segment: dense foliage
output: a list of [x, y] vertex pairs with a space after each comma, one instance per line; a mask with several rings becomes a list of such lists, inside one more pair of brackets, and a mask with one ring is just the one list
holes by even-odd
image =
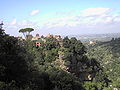
[[[9, 84], [13, 84], [16, 83], [18, 87], [19, 86], [23, 86], [26, 82], [27, 84], [26, 80], [27, 82], [26, 78], [27, 79], [26, 77], [28, 73], [28, 67], [27, 63], [29, 57], [28, 56], [26, 52], [24, 47], [18, 45], [18, 41], [17, 38], [10, 36], [4, 33], [4, 30], [0, 30], [0, 79], [1, 83]], [[27, 56], [28, 58], [26, 58]]]
[[[87, 53], [87, 49], [79, 39], [78, 41], [75, 37], [71, 38], [65, 37], [62, 41], [62, 45], [57, 39], [52, 37], [44, 39], [46, 40], [44, 41], [41, 40], [41, 44], [42, 45], [38, 46], [35, 45], [35, 41], [27, 40], [17, 40], [19, 39], [12, 36], [7, 35], [4, 31], [5, 30], [0, 30], [0, 89], [3, 90], [109, 90], [112, 88], [108, 86], [111, 84], [111, 81], [116, 80], [116, 82], [113, 82], [112, 85], [115, 87], [119, 87], [120, 78], [114, 78], [118, 75], [117, 77], [119, 77], [119, 59], [114, 57], [114, 55], [119, 58], [119, 53], [113, 54], [113, 50], [109, 51], [109, 50], [105, 48], [104, 49], [102, 44], [94, 46], [95, 47], [89, 47], [89, 49]], [[114, 71], [114, 73], [108, 71], [106, 70]], [[113, 40], [112, 40], [111, 42], [118, 42]], [[109, 41], [110, 45], [115, 46], [113, 45]], [[112, 76], [107, 76], [109, 75], [114, 75]], [[114, 51], [114, 48], [110, 48], [113, 49]], [[30, 33], [32, 29], [31, 28]], [[110, 61], [113, 60], [112, 62]]]
[[108, 77], [111, 81], [110, 86], [113, 87], [120, 88], [120, 49], [119, 51], [120, 47], [120, 38], [114, 38], [110, 41], [104, 42], [100, 42], [97, 44], [93, 46], [89, 46], [89, 47], [87, 55], [91, 58], [96, 58], [100, 63], [103, 68], [104, 66], [104, 71]]

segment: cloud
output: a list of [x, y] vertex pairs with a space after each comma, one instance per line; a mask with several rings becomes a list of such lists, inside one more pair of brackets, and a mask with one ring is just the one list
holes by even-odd
[[[77, 15], [68, 16], [59, 18], [60, 17], [53, 19], [51, 19], [53, 20], [45, 23], [44, 22], [44, 27], [47, 28], [51, 28], [66, 27], [75, 27], [81, 25], [81, 24], [86, 26], [86, 25], [91, 27], [92, 26], [97, 25], [95, 24], [105, 23], [103, 24], [107, 23], [112, 22], [116, 16], [113, 14], [110, 13], [114, 10], [110, 8], [87, 8], [89, 9], [82, 10], [82, 12]], [[57, 13], [60, 14], [66, 14], [70, 12], [63, 12], [61, 13]], [[49, 20], [51, 20], [50, 18]]]
[[15, 19], [14, 19], [10, 22], [5, 22], [5, 27], [4, 25], [5, 32], [11, 34], [9, 35], [18, 36], [23, 35], [19, 33], [19, 30], [22, 28], [29, 28], [27, 27], [32, 28], [36, 29], [35, 30], [39, 28], [37, 27], [39, 27], [37, 22], [35, 22], [27, 20], [18, 21]]
[[15, 25], [17, 22], [16, 18], [15, 20], [14, 18], [10, 23], [11, 25]]
[[[33, 28], [36, 30], [32, 33], [37, 33], [35, 32], [42, 34], [48, 33], [57, 34], [67, 35], [72, 34], [80, 34], [97, 33], [105, 33], [114, 32], [118, 32], [120, 23], [120, 15], [119, 13], [115, 13], [113, 9], [109, 8], [87, 8], [89, 9], [82, 10], [82, 12], [76, 15], [69, 15], [58, 17], [53, 18], [55, 17], [48, 18], [42, 21], [45, 21], [43, 22], [35, 22], [31, 20], [32, 21], [26, 20], [18, 21], [15, 19], [14, 19], [6, 26], [10, 26], [8, 28], [12, 29], [10, 30], [18, 30], [15, 32], [19, 32], [17, 31], [22, 28], [29, 27]], [[10, 31], [9, 33], [13, 34], [12, 35], [14, 34]], [[40, 20], [40, 18], [37, 19]], [[15, 28], [13, 29], [10, 28]], [[63, 12], [62, 14], [64, 14]], [[66, 12], [65, 14], [67, 14]], [[14, 27], [15, 26], [17, 27]]]
[[20, 28], [27, 28], [25, 27], [37, 28], [38, 27], [38, 23], [36, 22], [31, 21], [27, 20], [23, 20], [17, 23], [19, 24], [17, 26]]
[[73, 10], [67, 12], [63, 11], [56, 12], [56, 15], [70, 15], [75, 13], [77, 11]]
[[37, 9], [35, 10], [33, 10], [30, 14], [30, 16], [33, 16], [39, 13], [41, 11]]
[[110, 13], [113, 9], [109, 8], [89, 8], [84, 10], [80, 13], [84, 16], [91, 16], [102, 15]]
[[43, 24], [44, 28], [48, 28], [47, 29], [51, 28], [64, 27], [73, 27], [77, 25], [79, 23], [75, 21], [75, 17], [73, 16], [68, 16], [70, 17], [66, 17], [58, 18], [56, 19], [51, 22], [50, 21], [45, 23], [44, 22], [44, 26]]
[[44, 23], [43, 31], [44, 30], [45, 30], [49, 32], [63, 33], [63, 34], [67, 32], [70, 34], [76, 34], [77, 31], [77, 34], [82, 33], [105, 33], [114, 32], [118, 32], [119, 28], [120, 20], [120, 14], [118, 13], [114, 13], [114, 9], [108, 8], [90, 8], [83, 10], [79, 15], [69, 16], [68, 16], [60, 18], [54, 19], [54, 21], [50, 22], [51, 21]]
[[22, 27], [20, 28], [25, 27], [32, 27], [37, 26], [37, 23], [32, 21], [26, 20], [18, 21], [15, 19], [14, 18], [11, 22], [7, 23], [9, 25], [7, 26], [14, 27]]

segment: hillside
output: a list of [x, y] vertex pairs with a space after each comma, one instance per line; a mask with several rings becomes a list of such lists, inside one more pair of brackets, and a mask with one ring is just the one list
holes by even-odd
[[[0, 29], [0, 41], [1, 39], [0, 46], [0, 90], [110, 90], [114, 88], [114, 87], [119, 88], [119, 84], [120, 80], [119, 76], [120, 74], [120, 70], [119, 72], [120, 67], [119, 56], [120, 56], [119, 52], [114, 49], [115, 47], [119, 48], [119, 39], [112, 39], [111, 41], [107, 42], [101, 42], [97, 44], [90, 46], [89, 46], [88, 50], [82, 42], [74, 37], [70, 38], [66, 37], [64, 38], [60, 38], [60, 36], [48, 35], [50, 36], [39, 36], [37, 33], [37, 36], [30, 39], [28, 34], [26, 38], [26, 39], [19, 38], [7, 35], [4, 31], [5, 30]], [[20, 29], [26, 32], [26, 29], [28, 30], [34, 30], [30, 28], [25, 28], [25, 29]]]
[[110, 41], [104, 42], [100, 42], [94, 45], [89, 45], [88, 47], [88, 51], [87, 56], [88, 54], [89, 58], [95, 58], [102, 66], [103, 68], [104, 66], [104, 71], [105, 71], [110, 80], [112, 80], [112, 83], [111, 84], [115, 85], [115, 82], [117, 86], [120, 86], [119, 82], [120, 84], [120, 38], [114, 38]]

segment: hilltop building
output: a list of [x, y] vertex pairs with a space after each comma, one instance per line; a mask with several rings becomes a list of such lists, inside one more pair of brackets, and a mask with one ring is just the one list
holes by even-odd
[[60, 35], [55, 35], [49, 34], [46, 36], [41, 35], [41, 36], [38, 34], [35, 35], [37, 36], [27, 35], [25, 39], [21, 38], [23, 37], [18, 37], [19, 40], [30, 40], [34, 42], [35, 42], [35, 46], [38, 47], [42, 44], [40, 43], [43, 42], [45, 43], [46, 41], [46, 39], [50, 38], [54, 38], [59, 42], [60, 46], [63, 46], [63, 42], [62, 39]]
[[46, 36], [42, 36], [44, 35], [40, 36], [39, 34], [36, 34], [36, 36], [28, 35], [25, 40], [30, 40], [35, 42], [35, 46], [40, 46], [41, 44], [41, 42], [46, 42], [46, 39], [49, 38], [54, 38], [58, 40], [60, 45], [62, 46], [62, 39], [60, 35], [55, 35], [49, 34]]
[[96, 41], [89, 41], [89, 44], [93, 45], [91, 44], [96, 44]]

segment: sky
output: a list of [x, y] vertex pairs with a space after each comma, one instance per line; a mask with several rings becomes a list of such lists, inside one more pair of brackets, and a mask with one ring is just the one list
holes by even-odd
[[26, 28], [31, 27], [29, 28], [34, 28], [34, 32], [32, 32], [33, 35], [37, 34], [37, 33], [41, 35], [46, 35], [50, 33], [52, 34], [61, 35], [73, 35], [90, 34], [94, 34], [113, 33], [120, 33], [120, 29], [119, 31], [120, 25], [120, 0], [1, 0], [0, 7], [1, 10], [0, 15], [0, 21], [3, 21], [4, 24], [3, 29], [4, 27], [6, 33], [15, 36], [22, 36], [22, 34], [18, 31], [22, 28]]

